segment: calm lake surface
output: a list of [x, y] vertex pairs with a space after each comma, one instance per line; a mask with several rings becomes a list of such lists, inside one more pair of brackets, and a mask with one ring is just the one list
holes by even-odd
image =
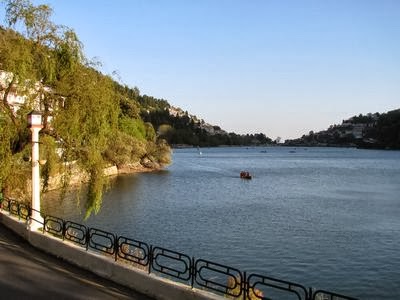
[[[382, 151], [336, 148], [296, 148], [273, 147], [269, 148], [203, 148], [201, 156], [197, 149], [174, 149], [173, 164], [162, 172], [128, 175], [115, 178], [111, 189], [106, 195], [100, 212], [83, 222], [85, 204], [74, 201], [45, 200], [41, 207], [46, 213], [180, 252], [193, 256], [228, 265], [244, 271], [258, 273], [348, 295], [365, 299], [400, 299], [400, 151]], [[249, 170], [253, 176], [253, 180], [243, 180], [238, 177], [241, 170]]]

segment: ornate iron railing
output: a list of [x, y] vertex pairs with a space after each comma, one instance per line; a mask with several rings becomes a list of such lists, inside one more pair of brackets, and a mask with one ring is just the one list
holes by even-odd
[[[357, 298], [347, 296], [319, 289], [307, 288], [300, 284], [267, 276], [256, 274], [249, 275], [235, 268], [206, 260], [192, 258], [185, 254], [157, 246], [153, 246], [141, 241], [121, 236], [95, 228], [89, 228], [84, 225], [70, 221], [66, 221], [58, 217], [46, 215], [42, 224], [42, 232], [70, 241], [83, 247], [86, 251], [93, 250], [103, 252], [116, 260], [130, 262], [145, 267], [149, 273], [156, 273], [185, 283], [192, 287], [199, 287], [205, 290], [218, 293], [233, 299], [261, 299], [265, 300], [280, 299], [313, 300], [357, 300]], [[15, 200], [3, 198], [0, 203], [2, 209], [19, 218], [30, 221], [32, 213], [32, 208]]]
[[[64, 221], [63, 224], [63, 238], [70, 241], [82, 246], [86, 247], [87, 250], [88, 248], [88, 228], [85, 226], [81, 224], [70, 221]], [[47, 215], [44, 219], [45, 220], [47, 219]]]
[[64, 230], [64, 224], [65, 224], [64, 220], [56, 217], [51, 216], [47, 216], [44, 221], [44, 226], [43, 230], [54, 235], [59, 237], [64, 238], [65, 231]]
[[149, 252], [150, 254], [150, 247], [145, 243], [137, 240], [131, 239], [121, 236], [119, 236], [117, 242], [118, 248], [116, 254], [115, 260], [118, 260], [118, 258], [144, 266], [148, 266], [150, 259]]
[[198, 259], [195, 263], [195, 282], [200, 286], [207, 289], [222, 293], [229, 296], [235, 297], [239, 297], [242, 293], [242, 288], [243, 276], [241, 272], [237, 269], [202, 259]]
[[154, 247], [150, 246], [151, 260], [151, 270], [155, 271], [168, 276], [185, 281], [189, 281], [191, 277], [191, 262], [191, 258], [185, 254], [163, 248], [159, 247]]

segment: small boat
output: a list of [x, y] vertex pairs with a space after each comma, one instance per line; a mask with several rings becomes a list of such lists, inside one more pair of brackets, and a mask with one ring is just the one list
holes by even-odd
[[245, 179], [252, 179], [252, 177], [249, 172], [245, 171], [241, 171], [240, 174], [240, 178]]

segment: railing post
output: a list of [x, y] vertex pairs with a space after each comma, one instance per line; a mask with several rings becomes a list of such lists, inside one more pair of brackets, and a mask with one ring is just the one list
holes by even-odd
[[86, 239], [85, 237], [86, 241], [85, 240], [86, 244], [86, 251], [88, 251], [90, 239], [90, 233], [89, 235], [90, 228], [86, 228]]
[[191, 272], [190, 270], [191, 276], [191, 287], [193, 290], [194, 284], [196, 273], [195, 262], [195, 258], [193, 257], [192, 256], [191, 263]]
[[119, 237], [115, 236], [114, 245], [115, 256], [115, 260], [116, 262], [118, 258], [119, 248]]
[[67, 221], [63, 220], [62, 227], [62, 238], [63, 242], [65, 240], [66, 228], [66, 222]]
[[308, 296], [307, 294], [308, 299], [306, 300], [312, 300], [313, 298], [313, 294], [312, 287], [309, 287]]
[[152, 273], [151, 272], [152, 265], [153, 261], [153, 247], [154, 246], [150, 245], [149, 256], [149, 263], [148, 274]]
[[20, 220], [21, 219], [20, 214], [20, 203], [18, 203], [17, 206], [18, 220]]
[[246, 300], [247, 291], [248, 287], [247, 276], [246, 271], [243, 272], [243, 277], [241, 285], [242, 293], [243, 291], [243, 300]]
[[45, 234], [46, 219], [47, 218], [46, 214], [43, 218], [43, 220], [42, 233]]

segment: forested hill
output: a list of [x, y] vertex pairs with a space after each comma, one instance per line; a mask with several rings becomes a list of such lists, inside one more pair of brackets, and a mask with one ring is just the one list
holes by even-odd
[[141, 95], [138, 88], [132, 88], [115, 83], [118, 91], [126, 96], [121, 102], [121, 106], [125, 114], [129, 114], [129, 111], [134, 103], [138, 103], [140, 108], [140, 115], [143, 120], [150, 123], [156, 129], [158, 137], [164, 139], [172, 146], [219, 146], [223, 145], [232, 146], [244, 146], [274, 144], [274, 142], [263, 133], [241, 135], [234, 133], [229, 133], [222, 129], [217, 125], [211, 125], [182, 109], [171, 106], [167, 100], [163, 99], [159, 99], [145, 95]]
[[355, 146], [361, 148], [388, 149], [400, 149], [400, 108], [386, 113], [370, 113], [366, 115], [361, 114], [342, 121], [340, 125], [332, 125], [326, 130], [318, 132], [311, 131], [309, 134], [305, 135], [298, 139], [285, 141], [285, 145], [294, 146]]

